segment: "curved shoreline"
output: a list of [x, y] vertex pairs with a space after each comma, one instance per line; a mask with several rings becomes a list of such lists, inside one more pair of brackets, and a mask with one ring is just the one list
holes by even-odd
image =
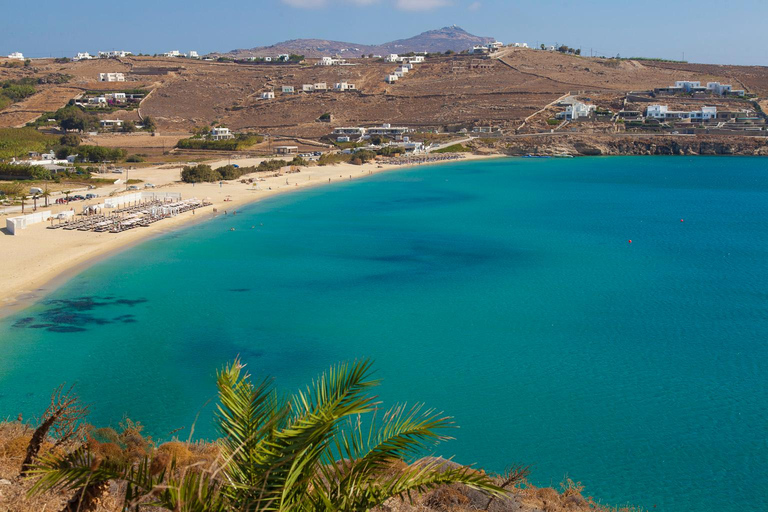
[[[213, 210], [230, 210], [277, 195], [339, 182], [359, 179], [386, 171], [410, 169], [424, 165], [432, 166], [465, 161], [506, 157], [495, 153], [494, 155], [468, 155], [456, 161], [422, 163], [413, 166], [370, 163], [360, 165], [342, 164], [320, 167], [304, 167], [300, 173], [268, 178], [258, 183], [259, 190], [235, 181], [218, 184], [183, 184], [177, 181], [180, 168], [169, 169], [151, 168], [136, 171], [136, 175], [151, 174], [157, 182], [157, 174], [167, 174], [172, 180], [158, 188], [162, 191], [183, 193], [183, 197], [206, 197], [212, 199], [213, 205], [199, 210], [197, 214], [187, 213], [144, 227], [116, 234], [58, 230], [54, 231], [46, 229], [46, 224], [32, 225], [16, 236], [0, 235], [1, 244], [7, 259], [0, 270], [0, 281], [5, 285], [0, 292], [0, 319], [10, 316], [38, 302], [87, 268], [116, 254], [127, 250], [143, 242], [215, 217]], [[54, 205], [43, 209], [58, 212], [72, 207]]]

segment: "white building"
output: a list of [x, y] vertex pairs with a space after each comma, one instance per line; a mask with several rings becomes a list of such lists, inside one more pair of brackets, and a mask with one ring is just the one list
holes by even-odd
[[348, 62], [344, 59], [328, 57], [322, 57], [315, 65], [322, 66], [337, 66], [346, 64]]
[[334, 129], [333, 134], [337, 136], [350, 136], [363, 137], [366, 133], [366, 128], [362, 127], [338, 127]]
[[21, 61], [26, 60], [21, 52], [14, 52], [8, 55], [8, 59], [23, 60]]
[[715, 94], [723, 96], [734, 94], [732, 95], [744, 96], [746, 91], [742, 90], [734, 90], [731, 85], [727, 84], [721, 84], [718, 82], [709, 82], [706, 89]]
[[126, 93], [118, 92], [114, 93], [109, 93], [104, 95], [103, 98], [106, 101], [111, 100], [115, 102], [118, 102], [123, 103], [127, 101], [127, 98]]
[[356, 88], [355, 84], [353, 84], [346, 82], [335, 83], [334, 89], [337, 91], [343, 91], [356, 90]]
[[99, 50], [98, 55], [99, 58], [122, 58], [133, 54], [128, 51], [108, 51], [104, 52]]
[[529, 48], [529, 47], [528, 43], [515, 43], [512, 45], [516, 48]]
[[91, 56], [88, 52], [78, 52], [76, 56], [73, 59], [73, 61], [87, 60], [91, 60], [95, 57]]
[[568, 121], [572, 121], [588, 117], [596, 109], [595, 105], [589, 105], [579, 102], [575, 102], [567, 106], [565, 111], [557, 114], [555, 118], [564, 119]]
[[197, 51], [190, 51], [188, 55], [191, 58], [195, 58], [195, 59], [199, 58], [199, 55]]
[[426, 57], [424, 56], [426, 55], [416, 55], [414, 56], [404, 57], [400, 60], [403, 62], [407, 62], [411, 64], [417, 64], [425, 62]]
[[398, 68], [397, 67], [396, 73], [399, 72], [403, 74], [407, 74], [409, 72], [409, 68], [405, 67], [406, 66], [402, 66]]
[[285, 94], [294, 94], [295, 92], [295, 87], [293, 86], [282, 86], [282, 93]]
[[225, 127], [213, 127], [210, 133], [210, 139], [215, 141], [222, 140], [227, 140], [235, 138], [235, 135], [231, 133], [230, 129]]
[[104, 82], [125, 82], [125, 77], [123, 73], [99, 73], [99, 81]]
[[327, 89], [327, 84], [325, 83], [315, 83], [313, 86], [315, 91], [326, 91]]
[[386, 81], [388, 83], [393, 83], [399, 80], [399, 76], [396, 74], [391, 74], [387, 76]]
[[269, 100], [270, 99], [275, 99], [275, 93], [272, 91], [266, 91], [268, 92], [263, 92], [261, 95], [261, 99]]
[[286, 62], [290, 59], [290, 55], [288, 54], [279, 54], [277, 60], [281, 62]]
[[661, 120], [674, 119], [679, 119], [683, 120], [688, 119], [696, 121], [704, 121], [716, 119], [717, 115], [717, 107], [703, 107], [699, 110], [695, 111], [675, 111], [669, 110], [668, 106], [664, 105], [651, 105], [646, 108], [646, 117], [649, 118]]
[[402, 135], [411, 131], [408, 127], [403, 127], [391, 126], [391, 124], [384, 124], [380, 126], [372, 127], [367, 129], [367, 135], [374, 135], [390, 137], [395, 137], [393, 138], [401, 137]]
[[102, 128], [119, 128], [123, 126], [123, 120], [112, 120], [104, 119], [99, 121], [101, 129]]
[[171, 51], [164, 53], [164, 57], [183, 57], [186, 55], [181, 53], [177, 50], [171, 50]]
[[302, 87], [302, 91], [305, 92], [312, 92], [315, 90], [314, 85], [315, 84], [303, 84]]
[[399, 62], [402, 60], [401, 59], [398, 54], [391, 54], [384, 58], [388, 62]]

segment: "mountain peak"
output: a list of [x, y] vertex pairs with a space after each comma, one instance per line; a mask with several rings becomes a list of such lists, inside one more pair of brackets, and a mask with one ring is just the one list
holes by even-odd
[[275, 56], [280, 53], [290, 53], [301, 54], [311, 58], [315, 58], [337, 54], [345, 54], [358, 57], [363, 54], [373, 54], [404, 53], [420, 51], [434, 53], [442, 53], [449, 50], [456, 52], [470, 49], [475, 45], [486, 44], [495, 40], [491, 37], [476, 36], [456, 25], [427, 31], [410, 38], [398, 40], [376, 45], [360, 44], [347, 42], [312, 39], [298, 39], [274, 44], [270, 46], [253, 48], [246, 50], [233, 50], [228, 54], [237, 58], [252, 56]]

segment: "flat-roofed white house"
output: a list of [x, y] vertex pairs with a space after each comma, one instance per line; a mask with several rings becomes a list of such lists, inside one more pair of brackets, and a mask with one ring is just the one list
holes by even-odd
[[102, 128], [118, 128], [123, 126], [123, 120], [115, 120], [103, 119], [99, 121], [101, 129]]
[[7, 56], [7, 58], [17, 60], [25, 60], [23, 54], [20, 52], [13, 52]]
[[92, 56], [87, 52], [78, 52], [75, 57], [73, 57], [72, 61], [89, 60], [95, 58]]
[[298, 147], [296, 146], [276, 146], [276, 150], [277, 154], [281, 155], [298, 154]]
[[413, 64], [417, 64], [425, 62], [427, 56], [423, 55], [413, 55], [415, 56], [403, 57], [401, 60], [408, 63]]
[[512, 45], [516, 48], [529, 48], [529, 47], [528, 43], [515, 43]]
[[99, 81], [104, 82], [125, 82], [125, 77], [123, 73], [99, 73]]
[[327, 84], [323, 82], [319, 83], [315, 83], [314, 86], [314, 90], [317, 91], [323, 91], [327, 90]]
[[398, 54], [391, 54], [384, 58], [388, 62], [400, 62], [401, 59]]
[[199, 58], [199, 55], [197, 51], [190, 51], [188, 55], [191, 58]]
[[261, 94], [261, 99], [269, 100], [271, 99], [275, 99], [275, 93], [272, 91], [266, 91]]
[[164, 57], [179, 57], [186, 56], [183, 54], [179, 52], [181, 51], [176, 50], [172, 50], [168, 52], [166, 52], [164, 53]]
[[132, 54], [132, 52], [126, 51], [98, 51], [98, 58], [122, 58]]
[[220, 140], [229, 140], [235, 138], [235, 135], [231, 133], [230, 129], [225, 127], [212, 127], [209, 137], [210, 139], [215, 141]]
[[387, 76], [386, 81], [388, 83], [393, 83], [398, 81], [399, 80], [399, 76], [396, 74], [391, 74]]
[[340, 136], [354, 136], [361, 137], [366, 134], [366, 128], [360, 127], [354, 126], [356, 127], [336, 127], [333, 132], [333, 135]]
[[344, 59], [328, 57], [322, 57], [315, 65], [322, 66], [337, 66], [346, 64], [347, 61]]
[[302, 91], [305, 92], [314, 92], [315, 90], [314, 84], [303, 84], [302, 87]]
[[286, 62], [290, 60], [290, 55], [288, 54], [280, 54], [279, 56], [278, 54], [277, 60], [281, 62]]
[[408, 73], [410, 69], [404, 66], [402, 66], [397, 68], [396, 72], [400, 72], [404, 74]]
[[668, 106], [664, 105], [651, 105], [646, 108], [646, 117], [649, 118], [661, 120], [672, 119], [679, 119], [683, 120], [687, 119], [697, 121], [705, 121], [715, 119], [717, 116], [717, 107], [703, 107], [699, 110], [695, 111], [675, 111], [669, 110]]
[[391, 137], [399, 137], [406, 133], [410, 132], [412, 130], [410, 128], [401, 126], [393, 126], [390, 124], [386, 123], [380, 126], [372, 127], [366, 129], [369, 135], [375, 135]]
[[575, 102], [567, 106], [565, 111], [557, 114], [555, 118], [571, 121], [577, 120], [581, 118], [585, 118], [590, 116], [590, 114], [596, 110], [596, 105], [588, 105], [581, 102]]
[[723, 96], [730, 95], [745, 96], [745, 90], [734, 90], [730, 84], [722, 84], [718, 82], [708, 82], [706, 87], [711, 93]]
[[283, 94], [294, 94], [295, 92], [295, 87], [293, 86], [285, 86], [285, 85], [281, 87], [281, 89]]
[[356, 90], [356, 88], [355, 84], [350, 83], [346, 82], [335, 83], [334, 89], [338, 91], [343, 91]]

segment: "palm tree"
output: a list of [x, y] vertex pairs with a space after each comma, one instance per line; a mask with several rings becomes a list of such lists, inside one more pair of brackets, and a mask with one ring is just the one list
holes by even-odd
[[68, 203], [68, 199], [69, 195], [71, 192], [70, 190], [65, 190], [67, 191], [62, 191], [65, 195], [65, 199]]
[[33, 196], [33, 200], [34, 204], [33, 211], [36, 211], [37, 209], [37, 204], [38, 194], [34, 194]]
[[44, 196], [45, 206], [46, 207], [50, 206], [49, 205], [49, 198], [51, 195], [48, 189], [48, 188], [47, 184], [46, 187], [42, 195], [43, 198]]
[[219, 401], [215, 420], [222, 437], [219, 441], [220, 455], [214, 466], [207, 469], [177, 468], [174, 461], [146, 457], [138, 463], [102, 459], [90, 452], [86, 445], [69, 454], [47, 454], [30, 473], [39, 477], [31, 492], [36, 493], [55, 488], [75, 490], [71, 503], [82, 505], [96, 500], [111, 480], [126, 484], [125, 509], [146, 505], [185, 511], [364, 511], [380, 505], [392, 497], [410, 498], [412, 492], [422, 492], [446, 484], [461, 483], [498, 497], [505, 493], [489, 476], [467, 467], [449, 465], [440, 459], [429, 459], [410, 466], [404, 463], [447, 437], [437, 433], [453, 425], [451, 418], [421, 407], [397, 406], [385, 413], [380, 420], [362, 421], [363, 415], [375, 412], [378, 404], [369, 392], [378, 382], [371, 379], [371, 363], [367, 361], [336, 365], [305, 389], [290, 397], [279, 395], [268, 378], [254, 385], [238, 359], [217, 374]]

